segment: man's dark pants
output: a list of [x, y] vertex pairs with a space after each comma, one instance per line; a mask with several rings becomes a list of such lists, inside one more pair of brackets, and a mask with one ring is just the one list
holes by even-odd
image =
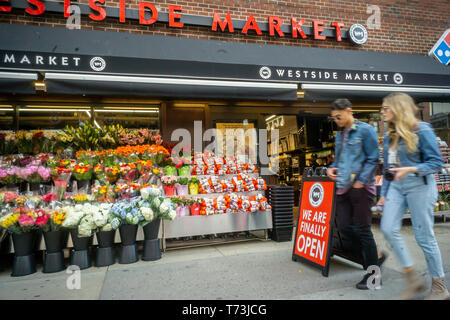
[[376, 265], [378, 261], [377, 247], [371, 230], [372, 214], [370, 208], [373, 202], [373, 195], [364, 188], [353, 188], [344, 194], [336, 196], [336, 216], [338, 228], [340, 233], [350, 239], [356, 240], [360, 242], [362, 249], [362, 254], [366, 266]]

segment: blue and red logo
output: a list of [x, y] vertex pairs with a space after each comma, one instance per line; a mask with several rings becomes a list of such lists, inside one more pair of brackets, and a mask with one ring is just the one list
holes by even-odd
[[450, 61], [450, 29], [447, 29], [439, 40], [434, 46], [429, 53], [430, 56], [433, 56], [444, 65], [448, 65]]

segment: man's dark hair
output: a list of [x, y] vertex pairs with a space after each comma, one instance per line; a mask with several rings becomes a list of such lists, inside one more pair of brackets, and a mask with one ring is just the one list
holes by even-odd
[[352, 108], [352, 104], [351, 103], [348, 99], [344, 98], [340, 99], [338, 99], [333, 102], [331, 106], [331, 110], [344, 110], [348, 108]]

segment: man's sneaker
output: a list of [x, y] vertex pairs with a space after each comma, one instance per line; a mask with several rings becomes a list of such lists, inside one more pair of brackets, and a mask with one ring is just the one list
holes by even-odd
[[369, 279], [372, 275], [373, 274], [366, 273], [361, 281], [357, 284], [356, 283], [356, 288], [362, 290], [377, 289], [375, 290], [381, 289], [382, 282], [381, 275], [375, 276], [373, 277], [380, 277], [379, 282], [379, 284], [373, 282], [373, 280], [371, 277], [371, 283], [369, 284], [368, 285]]
[[382, 251], [382, 256], [379, 258], [378, 259], [377, 266], [381, 268], [382, 264], [384, 263], [388, 256], [388, 254], [384, 251]]

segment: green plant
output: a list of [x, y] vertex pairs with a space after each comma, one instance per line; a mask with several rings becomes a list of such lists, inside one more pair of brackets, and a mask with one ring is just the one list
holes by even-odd
[[199, 180], [196, 178], [194, 177], [190, 179], [189, 182], [190, 183], [195, 184], [199, 184]]
[[181, 185], [187, 185], [189, 181], [189, 179], [187, 178], [178, 178], [177, 183]]

